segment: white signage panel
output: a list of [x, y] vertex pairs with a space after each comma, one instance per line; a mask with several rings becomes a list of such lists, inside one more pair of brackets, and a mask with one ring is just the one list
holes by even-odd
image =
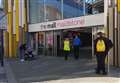
[[47, 22], [35, 24], [30, 24], [29, 27], [29, 32], [33, 32], [44, 31], [52, 30], [65, 29], [73, 28], [82, 27], [95, 26], [100, 25], [104, 25], [104, 14], [102, 13], [103, 14], [98, 14], [94, 15], [84, 16], [73, 18], [63, 20], [59, 20], [55, 21]]

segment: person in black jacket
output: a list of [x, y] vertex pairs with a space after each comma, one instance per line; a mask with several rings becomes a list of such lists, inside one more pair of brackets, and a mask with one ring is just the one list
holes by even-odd
[[[1, 67], [3, 67], [4, 66], [4, 54], [3, 54], [3, 48], [2, 48], [2, 45], [0, 44], [0, 63], [1, 63]], [[1, 43], [1, 42], [0, 42]]]
[[20, 49], [20, 58], [21, 62], [23, 62], [25, 57], [24, 58], [26, 48], [26, 44], [21, 44]]
[[[112, 41], [104, 36], [105, 34], [101, 32], [98, 32], [97, 35], [98, 36], [97, 39], [94, 40], [94, 52], [96, 56], [97, 61], [97, 65], [96, 72], [98, 74], [100, 74], [102, 70], [102, 74], [104, 75], [108, 74], [107, 73], [105, 69], [105, 59], [108, 54], [108, 52], [112, 47], [113, 46]], [[103, 46], [100, 47], [97, 45], [99, 40], [104, 42], [104, 45]], [[104, 51], [100, 51], [100, 49], [102, 47], [102, 50]], [[99, 52], [98, 50], [99, 48]]]

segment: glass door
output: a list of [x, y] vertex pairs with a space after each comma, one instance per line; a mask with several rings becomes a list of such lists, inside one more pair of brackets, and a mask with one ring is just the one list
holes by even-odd
[[38, 55], [44, 55], [44, 45], [45, 47], [44, 38], [44, 32], [39, 32], [38, 35]]
[[53, 31], [48, 31], [46, 32], [45, 33], [45, 55], [53, 56], [54, 50], [54, 46], [53, 42], [54, 44]]
[[62, 39], [61, 41], [62, 37], [62, 31], [60, 30], [56, 30], [58, 31], [54, 31], [54, 56], [61, 56], [62, 54]]

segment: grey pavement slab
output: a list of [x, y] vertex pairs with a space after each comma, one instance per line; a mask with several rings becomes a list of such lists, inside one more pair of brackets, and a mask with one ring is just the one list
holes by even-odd
[[81, 78], [69, 79], [55, 80], [48, 81], [40, 82], [34, 82], [37, 83], [120, 83], [120, 78], [106, 77], [84, 77], [86, 78]]
[[7, 83], [7, 78], [6, 73], [4, 67], [0, 67], [0, 83]]
[[2, 82], [7, 83], [7, 81], [6, 74], [0, 74], [0, 83], [4, 83]]
[[17, 83], [16, 79], [15, 78], [12, 70], [9, 64], [9, 61], [8, 63], [6, 59], [4, 62], [5, 67], [4, 65], [5, 68], [7, 81], [9, 83]]
[[5, 71], [4, 67], [1, 67], [0, 65], [0, 74], [3, 73], [5, 73]]
[[[31, 61], [20, 62], [19, 60], [13, 59], [8, 59], [7, 62], [7, 66], [9, 70], [10, 75], [14, 81], [16, 83], [26, 83], [39, 82], [37, 83], [41, 82], [41, 83], [45, 81], [58, 80], [67, 79], [65, 80], [70, 79], [82, 78], [93, 77], [103, 77], [105, 76], [104, 75], [96, 75], [94, 71], [95, 66], [96, 68], [96, 63], [94, 59], [93, 60], [91, 59], [80, 59], [76, 61], [77, 60], [74, 60], [71, 56], [68, 61], [65, 61], [63, 57], [59, 57], [45, 56], [41, 56], [39, 57], [35, 60]], [[109, 75], [108, 75], [104, 77], [113, 77], [118, 78], [119, 78], [120, 71], [119, 70], [120, 68], [109, 67], [111, 68], [110, 71]]]

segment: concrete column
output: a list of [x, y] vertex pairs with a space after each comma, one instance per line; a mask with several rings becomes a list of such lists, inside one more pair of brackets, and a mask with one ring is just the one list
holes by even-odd
[[16, 13], [15, 0], [14, 0], [13, 4], [14, 2], [13, 9], [13, 19], [12, 17], [13, 21], [13, 57], [16, 57]]
[[114, 13], [115, 18], [113, 19], [115, 19], [114, 23], [115, 25], [114, 26], [115, 30], [115, 34], [114, 38], [115, 42], [115, 66], [117, 66], [118, 68], [119, 64], [119, 30], [118, 23], [119, 25], [118, 21], [118, 17], [117, 6], [117, 0], [114, 0], [114, 5], [113, 6], [115, 10]]
[[38, 53], [38, 40], [39, 42], [38, 38], [39, 34], [38, 32], [36, 33], [35, 34], [35, 38], [36, 36], [35, 40], [36, 44], [35, 43], [36, 46], [36, 50], [35, 48], [37, 55]]
[[109, 38], [113, 41], [114, 46], [110, 52], [109, 54], [111, 55], [110, 58], [110, 63], [113, 65], [118, 67], [119, 65], [120, 67], [120, 55], [119, 57], [120, 53], [120, 50], [119, 52], [120, 46], [120, 13], [118, 13], [117, 8], [117, 0], [113, 0], [115, 1], [112, 1], [112, 3], [108, 9], [109, 18], [108, 22], [109, 20], [108, 25], [109, 25], [108, 28], [109, 26], [108, 30], [109, 34]]
[[8, 5], [7, 3], [8, 7], [8, 16], [7, 14], [8, 22], [8, 27], [9, 41], [9, 57], [11, 58], [13, 54], [13, 47], [12, 49], [13, 45], [13, 42], [12, 37], [13, 27], [12, 29], [13, 25], [13, 18], [12, 20], [13, 16], [13, 13], [12, 0], [8, 0]]
[[119, 38], [120, 40], [119, 36], [120, 38], [119, 33], [119, 19], [118, 21], [119, 17], [118, 19], [119, 15], [117, 11], [117, 0], [115, 0], [113, 1], [114, 15], [114, 28], [113, 26], [114, 34], [114, 58], [113, 56], [114, 61], [114, 65], [118, 67], [119, 65], [119, 59], [120, 61], [119, 56], [119, 40], [120, 42]]
[[18, 43], [19, 39], [19, 0], [15, 0], [16, 13], [15, 17], [16, 15], [16, 40]]
[[26, 33], [28, 30], [28, 26], [27, 26], [28, 24], [27, 20], [28, 22], [27, 17], [27, 0], [24, 0], [24, 21], [25, 27], [24, 28], [26, 29], [24, 29]]
[[[118, 50], [120, 49], [120, 13], [118, 13]], [[120, 51], [118, 51], [118, 63], [119, 68], [120, 66]]]
[[[120, 49], [120, 0], [115, 1], [117, 2], [117, 14], [118, 18], [117, 16], [117, 22], [118, 34], [118, 50]], [[120, 66], [120, 51], [118, 51], [118, 63], [119, 68]]]
[[[114, 26], [113, 21], [113, 8], [110, 8], [108, 9], [109, 13], [109, 17], [108, 24], [109, 22], [108, 27], [109, 32], [108, 30], [109, 33], [109, 39], [111, 39], [113, 43], [113, 30], [114, 32], [113, 28], [113, 24]], [[110, 64], [113, 64], [114, 62], [114, 57], [113, 59], [114, 56], [113, 51], [113, 47], [112, 49], [109, 53], [110, 59]]]
[[8, 32], [6, 31], [4, 31], [4, 53], [5, 57], [9, 57], [9, 51], [8, 46], [9, 48], [8, 36]]

